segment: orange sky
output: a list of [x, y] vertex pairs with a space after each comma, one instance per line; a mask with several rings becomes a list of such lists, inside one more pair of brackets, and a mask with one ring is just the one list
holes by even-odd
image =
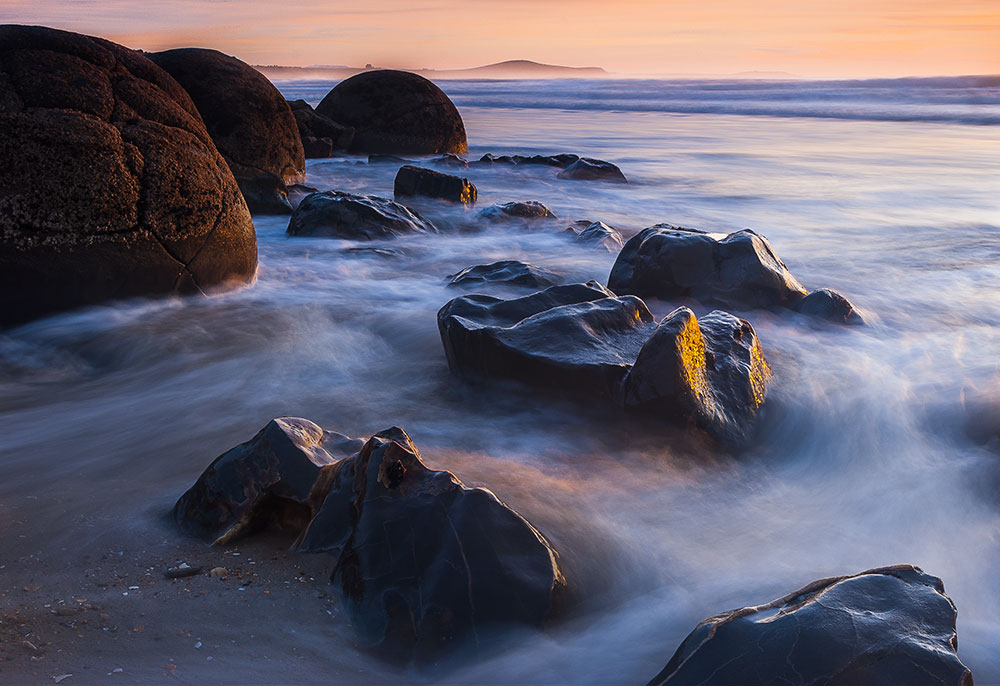
[[510, 59], [525, 59], [575, 66], [601, 66], [620, 73], [730, 73], [749, 70], [784, 71], [813, 77], [966, 74], [1000, 73], [1000, 0], [618, 0], [368, 0], [364, 3], [321, 0], [0, 0], [0, 23], [42, 24], [106, 37], [133, 47], [154, 50], [193, 45], [216, 48], [254, 64], [335, 64], [401, 67], [459, 68]]

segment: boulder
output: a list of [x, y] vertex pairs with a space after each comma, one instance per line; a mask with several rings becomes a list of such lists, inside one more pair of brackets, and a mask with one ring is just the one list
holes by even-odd
[[505, 260], [482, 265], [471, 266], [449, 276], [449, 286], [476, 287], [488, 284], [529, 287], [538, 289], [560, 284], [563, 280], [562, 276], [554, 272], [536, 267], [527, 263], [511, 260]]
[[318, 138], [306, 136], [302, 138], [302, 143], [306, 159], [318, 159], [329, 158], [333, 156], [334, 148], [334, 140], [328, 137]]
[[556, 167], [561, 169], [565, 169], [580, 159], [577, 154], [565, 154], [549, 155], [551, 156], [536, 155], [528, 156], [514, 155], [512, 159], [517, 165], [540, 165]]
[[557, 219], [556, 215], [545, 205], [536, 201], [512, 202], [491, 205], [480, 212], [478, 218], [493, 222], [498, 222], [514, 220], [527, 221]]
[[137, 52], [105, 40], [42, 27], [2, 26], [0, 30], [0, 197], [0, 325], [15, 324], [58, 311], [115, 298], [177, 293], [196, 293], [226, 284], [251, 282], [256, 272], [257, 258], [254, 227], [233, 176], [210, 137], [190, 97], [168, 74]]
[[453, 153], [449, 153], [431, 161], [434, 165], [462, 169], [467, 169], [469, 166], [469, 162], [462, 156]]
[[564, 169], [556, 176], [561, 179], [576, 180], [599, 180], [617, 183], [627, 183], [627, 179], [618, 166], [605, 161], [588, 158], [580, 158]]
[[[304, 100], [299, 99], [292, 101], [287, 101], [304, 144], [306, 138], [313, 138], [317, 139], [330, 138], [334, 150], [347, 150], [350, 146], [354, 136], [354, 129], [340, 124], [318, 113]], [[305, 157], [310, 157], [308, 149]]]
[[423, 661], [434, 659], [441, 651], [484, 638], [490, 633], [511, 625], [541, 626], [550, 615], [565, 584], [554, 550], [540, 532], [486, 489], [466, 487], [453, 473], [428, 469], [405, 431], [396, 427], [374, 435], [357, 455], [326, 471], [315, 488], [329, 493], [302, 538], [300, 551], [332, 554], [336, 560], [331, 580], [339, 587], [354, 625], [365, 641], [380, 648], [382, 656]]
[[623, 239], [621, 233], [615, 229], [602, 222], [593, 222], [585, 220], [580, 220], [567, 227], [566, 232], [574, 236], [576, 242], [594, 245], [602, 247], [609, 252], [619, 252], [623, 246]]
[[322, 468], [358, 452], [364, 442], [323, 429], [309, 420], [291, 417], [273, 419], [249, 441], [233, 448], [216, 458], [196, 482], [176, 503], [172, 515], [184, 531], [221, 545], [265, 526], [288, 529], [297, 536], [315, 514], [309, 496]]
[[881, 686], [913, 686], [919, 684], [973, 686], [970, 670], [957, 658], [956, 608], [945, 592], [941, 580], [907, 564], [867, 571], [857, 575], [823, 579], [771, 603], [734, 610], [704, 620], [686, 638], [662, 672], [650, 681], [648, 686], [760, 686], [776, 684], [847, 686], [874, 684]]
[[609, 288], [619, 292], [664, 299], [687, 298], [734, 307], [761, 308], [786, 307], [848, 323], [860, 322], [861, 317], [844, 297], [830, 291], [818, 291], [806, 299], [806, 291], [788, 270], [765, 238], [751, 230], [742, 230], [722, 237], [697, 230], [662, 224], [642, 231], [627, 242], [617, 258], [608, 280]]
[[337, 191], [311, 193], [303, 199], [292, 215], [286, 233], [295, 236], [319, 236], [359, 240], [385, 239], [411, 233], [437, 233], [436, 227], [405, 206], [378, 196], [348, 193]]
[[358, 74], [341, 82], [327, 94], [317, 107], [315, 112], [356, 130], [349, 151], [361, 153], [422, 154], [466, 153], [468, 149], [464, 124], [458, 110], [443, 91], [426, 78], [409, 72], [390, 70], [373, 70]]
[[754, 419], [765, 398], [770, 371], [753, 328], [748, 322], [718, 310], [698, 320], [688, 308], [678, 308], [658, 323], [640, 298], [630, 296], [618, 297], [595, 282], [551, 287], [523, 298], [506, 300], [478, 294], [454, 298], [438, 312], [438, 324], [450, 370], [461, 378], [509, 380], [581, 398], [598, 398], [613, 406], [675, 424], [693, 423], [720, 439], [737, 443], [748, 437]]
[[279, 176], [271, 173], [262, 173], [252, 177], [244, 177], [237, 180], [243, 196], [248, 206], [254, 214], [263, 215], [286, 215], [293, 211], [293, 202], [289, 195], [290, 185], [286, 184]]
[[445, 200], [469, 206], [475, 204], [477, 197], [477, 188], [466, 178], [460, 177], [410, 165], [405, 165], [398, 170], [394, 182], [394, 197], [409, 197], [420, 196]]
[[[151, 54], [150, 58], [174, 77], [186, 90], [197, 107], [213, 140], [225, 159], [244, 193], [251, 213], [290, 213], [291, 209], [280, 185], [272, 196], [261, 197], [260, 175], [272, 175], [282, 184], [296, 183], [305, 179], [304, 152], [295, 119], [285, 99], [266, 77], [242, 61], [214, 50], [195, 48], [182, 48]], [[252, 185], [252, 192], [247, 192], [247, 183]]]
[[490, 153], [486, 153], [477, 161], [471, 164], [482, 165], [504, 165], [513, 166], [517, 163], [512, 156], [508, 155], [497, 156]]

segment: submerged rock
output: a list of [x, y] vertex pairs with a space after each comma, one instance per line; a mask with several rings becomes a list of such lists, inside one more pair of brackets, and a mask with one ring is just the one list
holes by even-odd
[[286, 233], [295, 236], [320, 236], [358, 240], [366, 240], [390, 238], [409, 233], [437, 233], [436, 227], [405, 206], [379, 196], [346, 193], [338, 191], [328, 191], [311, 194], [303, 199], [292, 215]]
[[[318, 113], [304, 100], [299, 99], [292, 101], [287, 101], [294, 117], [304, 146], [307, 138], [321, 140], [326, 138], [330, 139], [333, 150], [345, 150], [349, 148], [354, 136], [354, 129], [348, 126], [344, 126]], [[306, 157], [319, 157], [319, 155], [310, 155], [309, 150], [306, 150]]]
[[563, 169], [568, 167], [580, 159], [579, 155], [566, 153], [547, 156], [539, 155], [527, 156], [513, 155], [513, 161], [519, 165], [540, 165], [551, 166]]
[[603, 222], [592, 222], [584, 220], [580, 220], [567, 227], [566, 232], [573, 235], [576, 241], [582, 243], [598, 245], [611, 252], [619, 252], [623, 246], [623, 239], [621, 233]]
[[618, 256], [608, 280], [609, 288], [619, 292], [664, 299], [688, 298], [735, 307], [765, 308], [778, 306], [786, 307], [848, 323], [858, 323], [862, 318], [844, 297], [829, 290], [817, 291], [807, 299], [806, 291], [788, 270], [765, 238], [751, 230], [741, 230], [721, 238], [701, 231], [668, 225], [658, 225], [644, 230], [628, 241]]
[[367, 159], [368, 164], [400, 164], [398, 165], [413, 163], [415, 160], [409, 160], [395, 155], [385, 154], [370, 154]]
[[227, 284], [247, 284], [255, 277], [257, 262], [256, 237], [251, 218], [230, 169], [218, 151], [189, 95], [173, 78], [140, 53], [102, 39], [42, 27], [0, 26], [0, 173], [0, 325], [16, 324], [55, 312], [111, 299], [175, 293], [197, 293]]
[[394, 182], [394, 193], [395, 197], [420, 196], [445, 200], [469, 206], [475, 204], [477, 197], [477, 188], [466, 178], [460, 177], [410, 165], [405, 165], [398, 170]]
[[870, 570], [857, 575], [820, 580], [771, 603], [731, 611], [706, 619], [686, 638], [662, 672], [649, 682], [649, 686], [760, 686], [776, 684], [847, 686], [876, 683], [880, 686], [913, 686], [919, 684], [973, 686], [971, 671], [957, 658], [956, 610], [939, 579], [908, 565]]
[[471, 164], [482, 165], [504, 165], [513, 166], [517, 163], [512, 156], [508, 155], [497, 156], [490, 153], [486, 153], [477, 161]]
[[588, 158], [580, 158], [566, 168], [557, 175], [559, 179], [578, 180], [599, 180], [617, 183], [629, 183], [619, 167], [609, 162]]
[[512, 202], [491, 205], [480, 212], [478, 218], [493, 222], [497, 222], [513, 220], [526, 220], [530, 221], [542, 219], [557, 219], [556, 215], [545, 205], [536, 201]]
[[356, 130], [350, 148], [351, 152], [399, 154], [421, 154], [466, 153], [468, 149], [464, 124], [456, 107], [443, 91], [430, 81], [414, 73], [391, 70], [373, 70], [358, 74], [341, 82], [327, 94], [317, 107], [315, 112]]
[[469, 167], [469, 162], [462, 156], [453, 153], [449, 153], [430, 161], [434, 164], [438, 166], [466, 169]]
[[438, 312], [438, 324], [450, 369], [459, 377], [510, 380], [578, 397], [597, 398], [630, 412], [637, 412], [673, 423], [694, 423], [720, 439], [737, 442], [745, 438], [764, 399], [770, 371], [755, 333], [750, 323], [718, 310], [698, 320], [688, 308], [679, 308], [658, 323], [641, 299], [631, 296], [618, 297], [595, 282], [553, 287], [519, 299], [504, 300], [484, 295], [469, 295], [453, 299]]
[[346, 460], [324, 473], [328, 495], [302, 538], [300, 551], [332, 553], [337, 559], [331, 579], [340, 588], [356, 628], [368, 642], [397, 658], [432, 659], [445, 648], [456, 647], [509, 625], [541, 626], [551, 614], [556, 597], [565, 584], [554, 549], [535, 528], [486, 489], [467, 487], [450, 472], [429, 470], [403, 429], [393, 428], [372, 436], [358, 455]]
[[559, 274], [523, 262], [512, 260], [505, 260], [482, 265], [471, 266], [449, 276], [449, 286], [474, 287], [485, 284], [496, 284], [537, 288], [543, 288], [561, 283], [563, 279]]

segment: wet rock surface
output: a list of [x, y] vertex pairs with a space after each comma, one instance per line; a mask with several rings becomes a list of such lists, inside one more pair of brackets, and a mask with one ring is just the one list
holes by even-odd
[[537, 288], [544, 288], [562, 283], [563, 279], [561, 275], [520, 261], [506, 260], [482, 265], [478, 265], [469, 267], [449, 276], [449, 286], [460, 286], [468, 288], [491, 284]]
[[629, 183], [619, 167], [606, 161], [589, 158], [580, 158], [567, 167], [557, 175], [559, 179], [576, 180], [597, 180], [616, 183]]
[[288, 234], [295, 236], [318, 236], [362, 240], [393, 238], [399, 235], [415, 233], [437, 233], [436, 227], [408, 208], [391, 200], [372, 195], [354, 194], [337, 191], [325, 191], [305, 196], [292, 215], [287, 230]]
[[[292, 101], [287, 101], [294, 118], [304, 145], [307, 138], [321, 139], [329, 138], [334, 151], [347, 150], [350, 146], [354, 136], [354, 131], [352, 127], [344, 126], [316, 112], [313, 107], [304, 100], [299, 99]], [[306, 150], [306, 157], [321, 157], [318, 155], [312, 155]]]
[[419, 196], [444, 200], [470, 206], [476, 203], [477, 195], [477, 188], [465, 178], [432, 170], [409, 165], [405, 165], [399, 169], [394, 180], [394, 196], [399, 197], [408, 197]]
[[874, 569], [860, 574], [817, 581], [790, 595], [767, 604], [730, 611], [704, 620], [683, 642], [662, 672], [650, 681], [648, 686], [710, 686], [783, 684], [845, 686], [876, 684], [887, 686], [911, 686], [922, 684], [973, 685], [971, 673], [957, 657], [956, 608], [944, 591], [941, 580], [909, 565]]
[[351, 152], [395, 154], [423, 154], [466, 153], [468, 149], [464, 124], [458, 110], [444, 92], [429, 80], [413, 73], [391, 70], [372, 70], [346, 79], [330, 91], [315, 109], [318, 114], [356, 130], [350, 148]]
[[567, 227], [566, 232], [574, 237], [576, 242], [599, 246], [611, 252], [617, 253], [622, 249], [624, 242], [621, 233], [617, 230], [600, 221], [595, 222], [580, 220]]
[[250, 216], [227, 164], [217, 150], [188, 94], [165, 72], [141, 54], [105, 40], [42, 27], [4, 26], [0, 28], [0, 155], [4, 159], [0, 179], [0, 324], [15, 324], [54, 312], [115, 298], [174, 293], [194, 293], [227, 283], [250, 283], [257, 270], [256, 236]]
[[523, 298], [505, 300], [480, 294], [456, 297], [438, 312], [438, 326], [451, 372], [465, 379], [509, 380], [555, 392], [602, 400], [613, 406], [673, 424], [694, 424], [722, 440], [737, 442], [748, 437], [754, 419], [765, 398], [770, 371], [753, 328], [748, 322], [718, 310], [698, 320], [688, 308], [679, 308], [658, 323], [640, 298], [632, 296], [618, 297], [595, 282], [551, 287]]
[[619, 292], [664, 299], [691, 298], [702, 302], [753, 308], [785, 307], [847, 323], [858, 323], [862, 318], [844, 297], [826, 289], [807, 296], [806, 290], [787, 269], [766, 238], [750, 230], [741, 230], [722, 237], [697, 230], [669, 225], [658, 225], [643, 230], [627, 242], [617, 258], [608, 280], [609, 288]]
[[491, 222], [513, 221], [526, 221], [557, 219], [556, 215], [545, 205], [536, 201], [528, 201], [526, 202], [511, 202], [491, 205], [479, 212], [478, 218]]

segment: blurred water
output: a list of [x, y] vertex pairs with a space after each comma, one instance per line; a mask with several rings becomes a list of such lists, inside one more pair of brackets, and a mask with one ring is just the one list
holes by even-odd
[[[348, 434], [365, 435], [394, 424], [405, 427], [433, 467], [451, 469], [468, 482], [487, 485], [535, 523], [558, 547], [583, 599], [577, 613], [544, 634], [526, 633], [487, 662], [459, 667], [446, 678], [456, 683], [641, 683], [656, 674], [698, 620], [726, 609], [770, 600], [815, 579], [905, 561], [941, 577], [959, 609], [960, 653], [979, 683], [1000, 683], [1000, 594], [993, 573], [1000, 559], [997, 445], [977, 446], [963, 434], [962, 392], [996, 388], [1000, 345], [1000, 148], [995, 85], [922, 84], [882, 97], [892, 84], [871, 85], [862, 99], [853, 85], [796, 86], [577, 81], [571, 82], [444, 82], [466, 119], [471, 155], [575, 152], [616, 162], [631, 180], [627, 186], [557, 180], [554, 168], [472, 168], [464, 172], [479, 188], [480, 204], [533, 199], [547, 203], [561, 219], [548, 229], [528, 232], [494, 227], [480, 233], [447, 232], [392, 241], [400, 257], [343, 252], [357, 242], [286, 237], [284, 218], [257, 218], [261, 271], [254, 287], [208, 299], [139, 301], [62, 314], [0, 334], [0, 499], [11, 516], [30, 517], [38, 533], [34, 547], [70, 556], [102, 542], [143, 536], [215, 455], [250, 436], [272, 416], [295, 414]], [[601, 220], [630, 232], [660, 221], [722, 231], [750, 227], [767, 235], [789, 268], [806, 286], [838, 288], [866, 312], [870, 327], [837, 329], [791, 314], [749, 313], [776, 373], [757, 444], [737, 458], [675, 436], [638, 434], [595, 407], [551, 406], [528, 391], [485, 396], [449, 377], [437, 332], [434, 312], [456, 293], [444, 277], [472, 264], [507, 258], [527, 260], [576, 280], [606, 279], [615, 255], [572, 243], [559, 231], [576, 219]], [[390, 196], [396, 166], [345, 159], [309, 160], [308, 184]], [[286, 95], [317, 102], [332, 83], [279, 83]], [[474, 222], [471, 212], [430, 207], [425, 214], [445, 226]], [[701, 96], [706, 111], [716, 99], [740, 114], [676, 113]], [[337, 648], [328, 659], [383, 669], [367, 657]], [[820, 101], [824, 112], [862, 112], [869, 116], [789, 116]], [[66, 523], [76, 516], [103, 523], [99, 533]], [[303, 678], [328, 668], [321, 662], [304, 667]], [[761, 101], [781, 116], [756, 116]], [[93, 498], [98, 485], [116, 497]], [[661, 315], [673, 304], [652, 302]]]

